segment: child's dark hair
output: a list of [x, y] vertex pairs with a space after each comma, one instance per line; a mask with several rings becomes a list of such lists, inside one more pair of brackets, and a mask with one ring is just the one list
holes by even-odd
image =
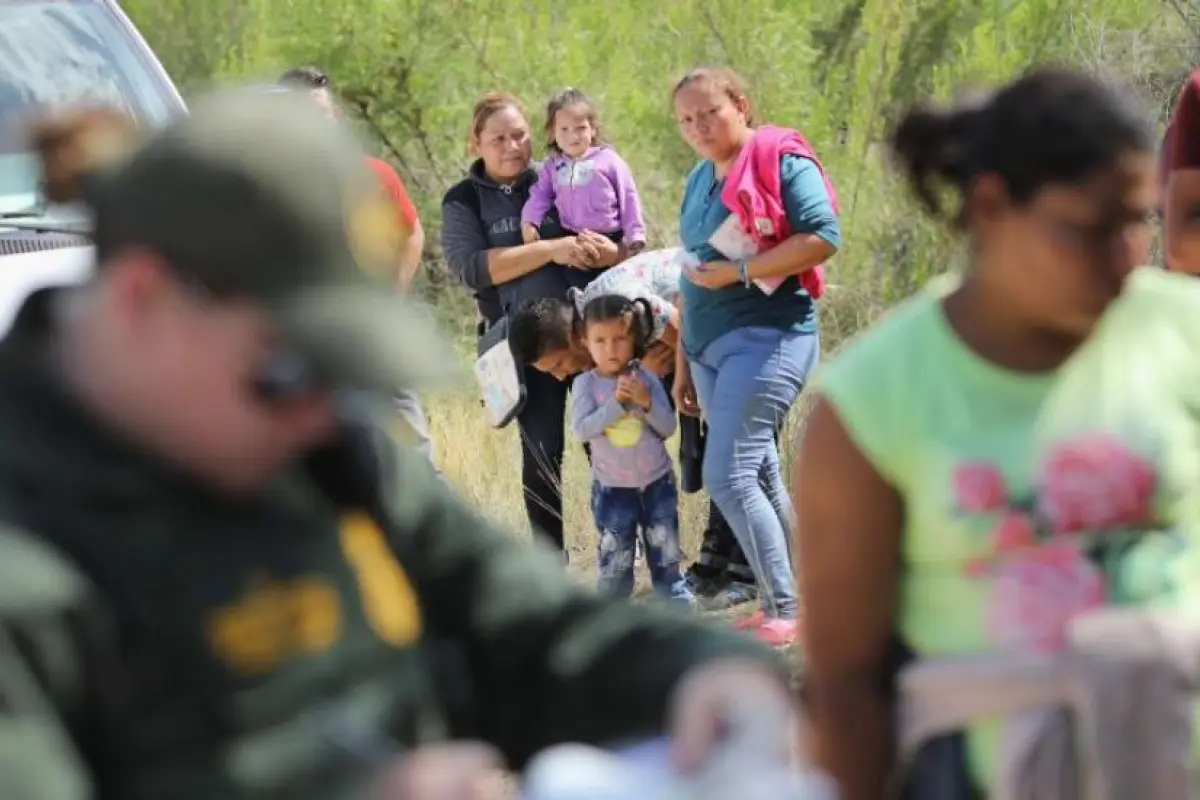
[[598, 114], [595, 107], [585, 93], [573, 87], [568, 87], [555, 94], [548, 102], [546, 110], [545, 134], [547, 139], [547, 147], [554, 152], [561, 152], [555, 140], [555, 118], [559, 111], [577, 106], [582, 106], [586, 108], [586, 116], [593, 129], [592, 146], [600, 145], [603, 141]]
[[566, 301], [556, 298], [542, 298], [527, 302], [511, 315], [508, 322], [507, 340], [515, 361], [519, 364], [532, 364], [548, 353], [570, 347], [574, 322], [574, 307]]
[[584, 332], [590, 324], [623, 320], [628, 320], [634, 340], [634, 358], [642, 358], [650, 345], [653, 332], [653, 315], [649, 304], [645, 299], [639, 298], [633, 300], [621, 295], [609, 294], [595, 297], [586, 304], [580, 316], [580, 327]]
[[1100, 79], [1070, 68], [1040, 66], [991, 95], [973, 94], [946, 108], [923, 104], [909, 109], [894, 128], [890, 144], [894, 160], [907, 174], [912, 191], [933, 216], [943, 215], [938, 191], [947, 186], [960, 194], [960, 207], [953, 220], [956, 227], [966, 227], [968, 193], [977, 177], [991, 172], [1002, 180], [1012, 201], [1019, 205], [1029, 202], [1048, 184], [1075, 185], [1130, 153], [1150, 152], [1153, 146], [1148, 118], [1131, 99]]

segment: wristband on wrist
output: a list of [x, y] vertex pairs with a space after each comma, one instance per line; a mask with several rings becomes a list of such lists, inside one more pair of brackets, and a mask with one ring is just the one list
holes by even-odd
[[735, 262], [737, 266], [739, 280], [744, 286], [749, 287], [751, 284], [751, 279], [749, 273], [749, 259], [743, 258]]

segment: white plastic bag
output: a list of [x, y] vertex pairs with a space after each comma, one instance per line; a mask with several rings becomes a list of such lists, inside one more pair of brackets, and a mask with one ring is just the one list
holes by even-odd
[[561, 745], [547, 750], [534, 759], [526, 771], [521, 790], [520, 800], [717, 800], [835, 800], [836, 794], [829, 779], [814, 771], [769, 762], [760, 753], [748, 752], [734, 743], [720, 749], [697, 774], [683, 777], [671, 769], [666, 742], [652, 742], [630, 750], [613, 752], [586, 745]]
[[490, 425], [494, 428], [503, 428], [513, 421], [523, 408], [527, 396], [522, 377], [522, 368], [516, 364], [507, 340], [507, 319], [505, 318], [488, 330], [477, 342], [477, 357], [473, 371], [481, 393], [481, 400]]

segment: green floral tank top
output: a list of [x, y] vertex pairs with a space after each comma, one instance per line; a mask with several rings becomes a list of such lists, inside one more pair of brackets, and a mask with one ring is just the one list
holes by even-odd
[[[945, 318], [941, 299], [954, 282], [946, 279], [901, 306], [842, 350], [819, 377], [819, 390], [835, 408], [856, 445], [901, 495], [905, 504], [904, 571], [896, 625], [901, 638], [921, 657], [1009, 650], [1052, 652], [1063, 647], [1066, 623], [1077, 613], [1107, 603], [1199, 608], [1200, 570], [1195, 539], [1200, 520], [1200, 280], [1146, 267], [1135, 272], [1088, 342], [1058, 371], [1045, 374], [1012, 373], [980, 359], [956, 337]], [[998, 720], [967, 732], [972, 770], [984, 785], [990, 785], [1005, 726]]]

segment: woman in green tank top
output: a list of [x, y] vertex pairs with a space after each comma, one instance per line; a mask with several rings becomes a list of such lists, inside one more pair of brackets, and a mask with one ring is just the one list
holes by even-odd
[[[903, 304], [839, 353], [818, 381], [818, 398], [806, 425], [795, 486], [813, 748], [816, 761], [840, 783], [844, 800], [881, 798], [895, 752], [893, 682], [903, 661], [975, 653], [1053, 652], [1062, 646], [1065, 626], [1075, 614], [1105, 603], [1181, 605], [1197, 585], [1185, 523], [1187, 487], [1200, 485], [1195, 419], [1183, 411], [1200, 393], [1196, 337], [1183, 328], [1200, 326], [1200, 292], [1159, 271], [1134, 269], [1148, 260], [1156, 187], [1151, 135], [1145, 115], [1104, 84], [1075, 71], [1036, 69], [987, 98], [945, 109], [923, 106], [910, 110], [893, 133], [892, 150], [926, 209], [937, 216], [941, 189], [956, 191], [962, 202], [953, 223], [969, 240], [969, 266]], [[910, 784], [907, 796], [960, 799], [986, 795], [1002, 753], [1016, 742], [1021, 727], [1008, 719], [985, 722], [938, 744], [938, 793]]]

